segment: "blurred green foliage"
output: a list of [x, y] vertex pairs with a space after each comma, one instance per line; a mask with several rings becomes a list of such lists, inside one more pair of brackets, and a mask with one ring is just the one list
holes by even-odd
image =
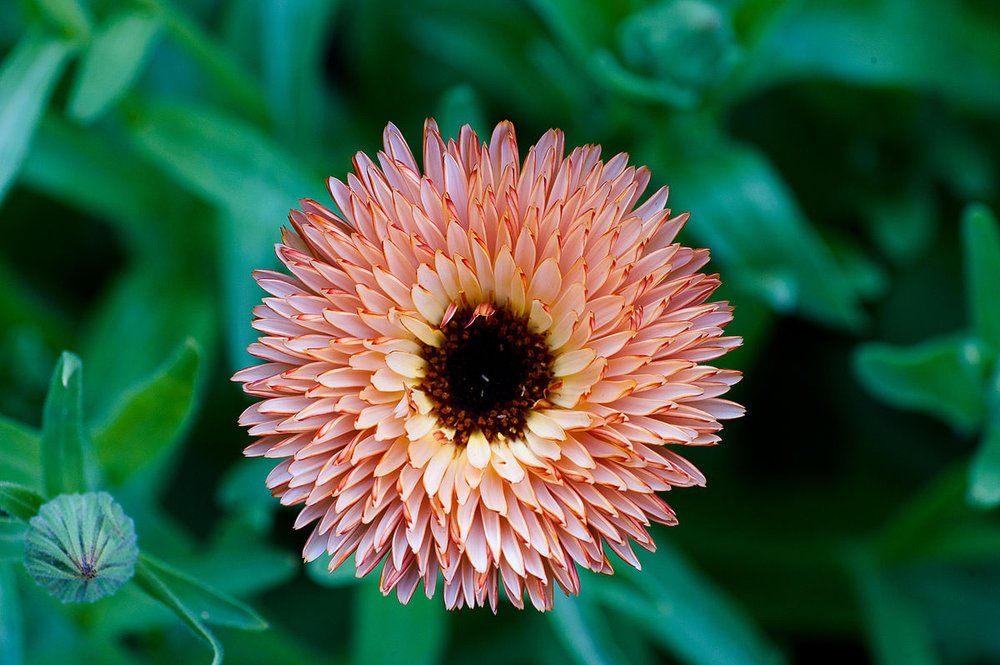
[[[992, 212], [1000, 209], [1000, 8], [975, 0], [529, 0], [336, 2], [321, 0], [18, 0], [0, 3], [0, 460], [0, 607], [0, 663], [207, 663], [205, 648], [184, 631], [182, 621], [237, 663], [547, 663], [768, 663], [773, 662], [980, 663], [1000, 661], [1000, 295], [1000, 232]], [[323, 198], [324, 176], [346, 174], [354, 150], [375, 150], [385, 122], [394, 121], [414, 143], [428, 114], [452, 135], [466, 121], [482, 132], [504, 117], [515, 121], [523, 147], [552, 125], [566, 130], [568, 144], [601, 143], [609, 155], [624, 149], [672, 188], [671, 206], [693, 212], [684, 240], [710, 247], [746, 344], [728, 360], [747, 372], [734, 397], [748, 406], [748, 417], [727, 427], [722, 449], [690, 451], [710, 479], [710, 489], [672, 495], [682, 526], [656, 533], [661, 552], [643, 558], [644, 571], [585, 578], [579, 599], [559, 599], [553, 613], [444, 611], [439, 600], [402, 606], [380, 597], [372, 582], [295, 563], [303, 540], [262, 484], [269, 464], [239, 459], [247, 438], [234, 424], [245, 402], [227, 376], [247, 361], [250, 309], [260, 296], [248, 271], [271, 265], [279, 226], [300, 197]], [[96, 486], [108, 490], [134, 521], [142, 553], [134, 582], [93, 605], [62, 607], [29, 580], [22, 567], [24, 524], [46, 497]], [[256, 634], [212, 627], [261, 628], [264, 621], [237, 597], [258, 609], [272, 627]]]

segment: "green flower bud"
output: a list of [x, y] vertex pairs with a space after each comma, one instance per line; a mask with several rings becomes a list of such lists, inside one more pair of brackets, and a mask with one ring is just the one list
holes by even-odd
[[685, 89], [696, 90], [706, 89], [717, 83], [729, 72], [737, 57], [738, 49], [729, 20], [717, 7], [701, 0], [668, 0], [634, 14], [623, 22], [620, 28], [619, 41], [625, 63], [636, 71], [647, 74]]
[[91, 492], [84, 494], [61, 495], [41, 506], [38, 514], [31, 519], [25, 540], [25, 566], [32, 578], [52, 595], [65, 602], [93, 602], [113, 594], [133, 576], [139, 552], [133, 522], [108, 493]]

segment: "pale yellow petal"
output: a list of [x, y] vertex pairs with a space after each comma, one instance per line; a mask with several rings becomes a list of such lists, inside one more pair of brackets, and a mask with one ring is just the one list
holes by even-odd
[[469, 437], [466, 448], [468, 459], [470, 464], [477, 469], [484, 469], [489, 463], [491, 455], [491, 451], [489, 443], [484, 435], [481, 431], [475, 430]]
[[400, 320], [402, 325], [423, 343], [433, 347], [439, 347], [444, 340], [444, 335], [438, 328], [433, 328], [425, 322], [409, 316], [403, 315]]
[[540, 437], [555, 440], [560, 440], [564, 438], [565, 434], [563, 429], [556, 420], [538, 411], [531, 411], [526, 418], [526, 423], [529, 430]]
[[428, 435], [438, 424], [438, 417], [427, 414], [417, 414], [409, 417], [404, 426], [409, 439], [414, 441]]
[[585, 348], [560, 354], [553, 363], [552, 371], [554, 376], [559, 377], [566, 377], [577, 373], [586, 368], [596, 357], [596, 353], [593, 349]]
[[418, 355], [400, 351], [393, 351], [386, 356], [386, 365], [399, 375], [410, 378], [423, 378], [426, 368], [426, 361]]

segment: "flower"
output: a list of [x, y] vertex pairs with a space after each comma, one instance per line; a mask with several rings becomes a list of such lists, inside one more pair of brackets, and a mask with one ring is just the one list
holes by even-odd
[[331, 571], [353, 556], [359, 578], [382, 564], [381, 589], [407, 602], [421, 581], [429, 598], [441, 577], [446, 607], [497, 605], [500, 585], [512, 604], [523, 608], [525, 593], [536, 609], [551, 609], [555, 584], [568, 594], [579, 593], [578, 567], [611, 574], [605, 545], [633, 567], [638, 565], [631, 543], [653, 550], [649, 523], [675, 524], [675, 514], [656, 492], [704, 483], [704, 476], [671, 446], [715, 444], [720, 420], [742, 415], [741, 406], [720, 398], [741, 374], [705, 365], [741, 342], [721, 335], [732, 314], [727, 303], [707, 301], [720, 279], [700, 273], [709, 251], [671, 244], [688, 215], [670, 216], [665, 187], [637, 205], [650, 177], [648, 169], [629, 167], [624, 153], [602, 163], [598, 146], [581, 147], [564, 156], [564, 134], [552, 129], [520, 161], [513, 125], [503, 121], [484, 145], [467, 125], [446, 145], [432, 119], [424, 129], [423, 171], [395, 126], [387, 126], [377, 163], [360, 152], [346, 181], [328, 180], [339, 214], [309, 199], [293, 212], [276, 253], [289, 272], [257, 271], [254, 278], [271, 295], [255, 308], [255, 328], [263, 335], [248, 350], [266, 363], [236, 373], [246, 392], [264, 399], [246, 409], [240, 420], [257, 439], [245, 453], [281, 459], [266, 481], [284, 505], [304, 505], [294, 526], [312, 528], [303, 551], [307, 562], [329, 552]]
[[90, 603], [113, 594], [132, 577], [139, 554], [133, 522], [114, 499], [105, 492], [90, 492], [83, 494], [62, 494], [42, 505], [37, 515], [31, 518], [25, 539], [25, 567], [36, 583], [64, 602]]

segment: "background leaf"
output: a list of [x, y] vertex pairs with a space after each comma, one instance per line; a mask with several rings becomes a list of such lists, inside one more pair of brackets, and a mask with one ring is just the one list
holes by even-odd
[[855, 577], [857, 593], [861, 601], [876, 662], [880, 665], [932, 665], [939, 662], [929, 641], [926, 627], [916, 609], [906, 601], [876, 567], [873, 561], [863, 553], [856, 553], [851, 557], [850, 566]]
[[221, 506], [250, 523], [254, 528], [262, 532], [267, 531], [271, 526], [276, 508], [271, 493], [267, 490], [265, 482], [274, 465], [273, 461], [265, 458], [244, 458], [232, 465], [220, 483], [218, 490], [218, 501]]
[[263, 630], [268, 626], [267, 622], [248, 606], [241, 602], [200, 582], [192, 577], [173, 568], [166, 564], [147, 555], [141, 555], [139, 564], [147, 574], [152, 572], [159, 581], [168, 588], [181, 604], [201, 620], [210, 624], [250, 630]]
[[200, 361], [200, 353], [196, 342], [189, 337], [151, 377], [122, 397], [107, 420], [95, 429], [94, 440], [96, 455], [111, 484], [119, 484], [165, 454], [179, 441], [194, 404], [196, 383]]
[[[680, 210], [696, 210], [698, 215], [687, 228], [702, 242], [713, 248], [717, 256], [741, 275], [741, 283], [781, 312], [796, 310], [830, 324], [851, 328], [859, 326], [864, 318], [855, 288], [842, 268], [835, 261], [829, 249], [806, 220], [790, 192], [763, 156], [749, 148], [721, 143], [715, 147], [699, 147], [697, 153], [661, 166], [658, 171], [671, 185], [671, 207]], [[707, 146], [714, 145], [712, 137], [703, 137]]]
[[551, 615], [551, 619], [557, 636], [574, 661], [579, 665], [611, 665], [627, 663], [628, 659], [614, 642], [607, 621], [603, 620], [604, 616], [592, 600], [582, 597], [575, 598], [557, 596]]
[[[184, 345], [187, 338], [191, 338], [209, 355], [212, 351], [216, 321], [212, 294], [203, 291], [201, 278], [195, 268], [183, 271], [174, 267], [145, 263], [134, 270], [124, 272], [108, 289], [82, 332], [81, 354], [88, 366], [85, 401], [88, 415], [93, 421], [103, 422], [108, 419], [110, 411], [123, 393], [146, 381], [160, 367], [165, 354]], [[136, 301], [144, 303], [142, 308], [135, 308]]]
[[48, 20], [64, 34], [69, 37], [80, 37], [85, 38], [90, 34], [92, 20], [87, 5], [78, 0], [33, 0]]
[[318, 558], [304, 565], [308, 577], [317, 584], [324, 587], [337, 588], [354, 586], [360, 584], [363, 580], [356, 577], [356, 570], [351, 559], [332, 572], [329, 569], [330, 556], [322, 555]]
[[0, 563], [0, 605], [4, 610], [0, 615], [0, 655], [2, 662], [8, 665], [20, 665], [23, 661], [23, 621], [20, 602], [16, 580], [12, 566], [8, 563]]
[[83, 57], [79, 74], [75, 79], [68, 110], [70, 115], [79, 121], [88, 122], [94, 120], [127, 91], [141, 71], [160, 26], [159, 18], [147, 12], [128, 11], [115, 15], [102, 25], [95, 35]]
[[[881, 531], [873, 554], [878, 561], [896, 566], [921, 561], [936, 563], [978, 563], [995, 560], [1000, 551], [1000, 522], [989, 513], [972, 508], [966, 500], [969, 473], [966, 464], [958, 464], [939, 473], [924, 490], [902, 507]], [[936, 536], [932, 540], [926, 537], [928, 530], [936, 530]]]
[[[447, 633], [448, 615], [439, 603], [415, 595], [408, 605], [402, 605], [394, 598], [385, 598], [371, 585], [364, 585], [356, 590], [358, 604], [355, 627], [353, 635], [352, 664], [357, 665], [389, 665], [405, 660], [415, 665], [427, 665], [440, 662]], [[392, 639], [386, 639], [386, 635], [393, 635]]]
[[153, 10], [162, 18], [165, 29], [171, 39], [191, 57], [204, 72], [214, 90], [222, 95], [231, 107], [238, 109], [248, 117], [260, 120], [266, 119], [266, 107], [264, 97], [256, 84], [239, 62], [216, 42], [198, 23], [168, 0], [142, 0], [142, 4]]
[[[329, 113], [332, 100], [325, 92], [322, 69], [324, 43], [339, 5], [339, 1], [319, 0], [307, 0], [293, 3], [273, 2], [257, 3], [260, 14], [260, 47], [264, 86], [272, 120], [280, 136], [303, 149], [312, 149], [323, 124], [322, 113]], [[286, 48], [292, 41], [297, 45], [294, 49]]]
[[193, 197], [186, 197], [163, 186], [162, 177], [155, 167], [137, 159], [123, 159], [123, 154], [128, 154], [128, 146], [117, 144], [93, 129], [86, 130], [51, 115], [42, 120], [35, 141], [23, 167], [22, 181], [25, 186], [64, 202], [110, 223], [130, 248], [143, 255], [147, 262], [162, 261], [180, 251], [180, 245], [190, 251], [190, 231], [184, 234], [178, 220], [192, 217]]
[[631, 586], [617, 585], [603, 588], [605, 602], [683, 662], [698, 665], [720, 662], [758, 664], [783, 662], [780, 653], [766, 639], [738, 607], [668, 546], [662, 546], [658, 552], [640, 555], [643, 573], [622, 566], [621, 573], [631, 580]]
[[26, 154], [36, 127], [40, 119], [52, 90], [72, 49], [67, 42], [38, 33], [32, 33], [24, 36], [16, 49], [5, 58], [0, 66], [0, 202], [11, 184]]
[[994, 507], [1000, 504], [1000, 414], [995, 414], [988, 424], [971, 465], [969, 479], [969, 497], [972, 502], [983, 507]]
[[147, 594], [173, 612], [183, 621], [190, 626], [195, 633], [207, 642], [213, 651], [212, 665], [221, 665], [224, 653], [222, 645], [211, 631], [203, 622], [199, 614], [187, 606], [159, 575], [156, 566], [150, 566], [147, 559], [141, 557], [136, 569], [136, 582]]
[[86, 491], [90, 483], [88, 465], [91, 443], [83, 425], [82, 402], [82, 364], [78, 357], [65, 351], [54, 369], [44, 409], [40, 448], [43, 483], [47, 494], [53, 496], [63, 493]]
[[[788, 3], [758, 44], [752, 59], [755, 73], [766, 81], [773, 82], [789, 78], [826, 77], [861, 85], [898, 85], [936, 91], [969, 103], [995, 109], [1000, 103], [1000, 57], [989, 47], [996, 36], [997, 28], [971, 9], [957, 10], [948, 3], [935, 0], [924, 5], [921, 12], [910, 12], [905, 4], [889, 0], [852, 0], [845, 2], [824, 0], [803, 5]], [[913, 38], [930, 30], [943, 36], [933, 44], [921, 48]]]
[[45, 498], [33, 489], [6, 481], [0, 481], [0, 509], [12, 516], [22, 521], [27, 521], [37, 513], [41, 505], [45, 503]]
[[996, 279], [1000, 271], [1000, 231], [997, 226], [997, 222], [989, 210], [981, 206], [975, 206], [967, 210], [964, 219], [964, 232], [965, 250], [968, 257], [967, 274], [970, 307], [974, 329], [979, 338], [996, 352], [1000, 353], [1000, 300], [997, 296]]
[[487, 125], [483, 117], [482, 105], [474, 88], [467, 85], [460, 85], [447, 90], [442, 96], [438, 104], [435, 118], [439, 125], [440, 130], [444, 136], [458, 136], [460, 130], [463, 125], [468, 124], [478, 133], [487, 133]]
[[985, 411], [982, 395], [984, 372], [984, 354], [982, 348], [973, 340], [952, 337], [933, 340], [908, 348], [896, 348], [879, 344], [863, 345], [855, 354], [855, 368], [862, 381], [868, 389], [886, 401], [899, 407], [920, 410], [939, 416], [959, 427], [969, 429], [981, 424]]
[[26, 526], [22, 523], [13, 519], [0, 518], [0, 566], [11, 563], [20, 564], [24, 557], [24, 538]]
[[[227, 315], [233, 320], [245, 320], [259, 291], [248, 277], [255, 267], [273, 263], [272, 244], [279, 239], [275, 226], [285, 219], [298, 200], [320, 189], [322, 180], [310, 178], [302, 167], [252, 128], [214, 112], [198, 112], [178, 107], [154, 107], [147, 110], [134, 132], [135, 141], [141, 150], [183, 184], [222, 207], [222, 232], [226, 240], [221, 245]], [[246, 357], [245, 350], [254, 333], [244, 326], [230, 326], [230, 355], [234, 367], [243, 365]]]
[[8, 419], [0, 417], [0, 479], [32, 487], [37, 487], [41, 486], [40, 463], [40, 438], [37, 432], [33, 432], [25, 426]]

